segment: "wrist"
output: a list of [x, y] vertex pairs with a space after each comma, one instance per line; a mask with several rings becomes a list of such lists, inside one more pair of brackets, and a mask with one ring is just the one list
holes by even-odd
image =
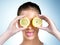
[[10, 30], [7, 30], [6, 33], [10, 36], [14, 35], [12, 34], [14, 33]]
[[59, 37], [60, 33], [57, 29], [54, 31], [54, 36], [58, 39], [60, 40], [60, 35]]

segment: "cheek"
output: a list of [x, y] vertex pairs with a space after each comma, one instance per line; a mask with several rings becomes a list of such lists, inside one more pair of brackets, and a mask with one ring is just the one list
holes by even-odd
[[26, 35], [26, 31], [28, 30], [23, 30], [25, 31], [22, 31], [24, 38]]
[[35, 33], [38, 34], [39, 30], [40, 29], [35, 29]]
[[25, 31], [22, 31], [23, 34], [25, 34]]
[[39, 30], [38, 28], [34, 28], [34, 29], [37, 33]]

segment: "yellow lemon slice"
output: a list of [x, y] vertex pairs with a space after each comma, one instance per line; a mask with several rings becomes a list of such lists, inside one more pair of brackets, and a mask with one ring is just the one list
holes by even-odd
[[34, 27], [38, 27], [42, 26], [42, 21], [39, 17], [35, 17], [34, 19], [33, 17], [32, 24]]
[[30, 23], [29, 19], [27, 17], [23, 17], [25, 18], [20, 19], [20, 25], [23, 27], [28, 27]]

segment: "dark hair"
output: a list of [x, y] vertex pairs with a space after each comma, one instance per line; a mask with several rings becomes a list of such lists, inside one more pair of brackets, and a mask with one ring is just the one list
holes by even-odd
[[17, 15], [18, 17], [19, 15], [19, 13], [23, 10], [27, 9], [31, 7], [32, 8], [36, 8], [34, 9], [38, 10], [38, 13], [41, 14], [41, 11], [38, 5], [34, 3], [30, 2], [27, 2], [23, 4], [18, 8]]

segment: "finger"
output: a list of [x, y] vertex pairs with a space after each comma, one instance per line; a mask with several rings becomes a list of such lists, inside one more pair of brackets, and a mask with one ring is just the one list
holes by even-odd
[[39, 15], [40, 18], [46, 21], [49, 21], [49, 18], [47, 16], [43, 15]]
[[11, 21], [11, 24], [15, 24], [19, 22], [17, 21], [25, 16], [26, 15], [23, 15], [15, 17], [15, 19]]
[[22, 31], [26, 29], [27, 28], [22, 28], [24, 27], [17, 29], [21, 31]]
[[38, 27], [38, 28], [43, 30], [47, 30], [47, 28], [45, 27]]
[[15, 22], [24, 17], [26, 15], [21, 15], [23, 16], [17, 16], [14, 20]]
[[51, 20], [48, 16], [43, 15], [39, 15], [40, 18], [44, 20], [49, 24], [51, 24], [52, 21]]
[[16, 28], [19, 30], [24, 30], [27, 29], [23, 27], [19, 27], [18, 24], [18, 23], [16, 23]]

